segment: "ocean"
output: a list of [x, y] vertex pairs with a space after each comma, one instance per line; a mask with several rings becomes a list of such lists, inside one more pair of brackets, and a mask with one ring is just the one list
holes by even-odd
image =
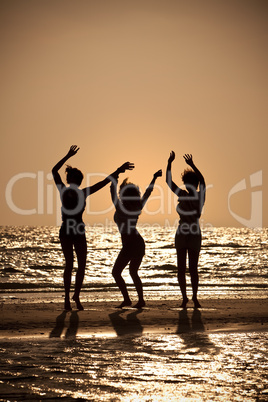
[[[268, 258], [268, 229], [257, 230], [244, 228], [210, 228], [202, 232], [203, 240], [199, 263], [199, 298], [260, 298], [267, 298]], [[21, 227], [7, 226], [0, 228], [0, 247], [1, 251], [0, 272], [0, 297], [5, 298], [25, 298], [27, 294], [36, 295], [41, 292], [52, 292], [60, 297], [63, 292], [63, 278], [64, 260], [58, 236], [59, 227]], [[143, 282], [145, 299], [172, 299], [180, 297], [177, 280], [176, 257], [176, 251], [174, 247], [174, 235], [177, 228], [143, 225], [138, 229], [144, 238], [146, 245], [146, 254], [141, 265], [139, 272]], [[121, 240], [116, 227], [112, 225], [105, 227], [101, 225], [96, 227], [87, 226], [86, 231], [88, 251], [85, 279], [80, 299], [101, 300], [114, 300], [121, 298], [111, 274], [113, 264], [120, 250]], [[134, 291], [132, 281], [126, 268], [123, 274], [130, 290], [130, 294]], [[190, 287], [190, 280], [188, 275], [187, 282]]]
[[[156, 333], [147, 331], [138, 310], [130, 309], [119, 312], [111, 307], [107, 310], [111, 320], [111, 330], [108, 334], [80, 332], [79, 323], [86, 311], [64, 313], [61, 308], [57, 307], [51, 323], [49, 336], [20, 335], [19, 326], [30, 303], [36, 306], [37, 314], [44, 314], [48, 302], [64, 302], [63, 275], [64, 261], [58, 238], [59, 227], [2, 227], [0, 233], [1, 260], [0, 265], [0, 309], [14, 304], [19, 314], [16, 335], [0, 339], [0, 401], [49, 401], [80, 402], [84, 401], [139, 402], [248, 401], [268, 401], [267, 358], [268, 332], [264, 330], [206, 331], [201, 316], [206, 314], [206, 309], [174, 309], [177, 317], [172, 331]], [[203, 244], [199, 265], [200, 281], [199, 300], [220, 299], [267, 299], [267, 276], [268, 272], [267, 253], [268, 229], [258, 230], [230, 228], [211, 228], [203, 232]], [[181, 299], [177, 281], [174, 241], [175, 227], [143, 227], [139, 229], [146, 242], [146, 254], [140, 269], [146, 300], [178, 300], [178, 306]], [[103, 227], [87, 227], [88, 254], [85, 280], [81, 295], [81, 301], [121, 301], [121, 296], [114, 283], [111, 273], [113, 264], [122, 245], [115, 226]], [[136, 331], [119, 329], [112, 333], [113, 318], [124, 321], [125, 326], [134, 319]], [[134, 299], [136, 295], [127, 268], [124, 274]], [[153, 305], [143, 313], [145, 318], [154, 309]], [[190, 280], [188, 276], [189, 294], [190, 298]], [[60, 326], [63, 334], [57, 334]], [[215, 309], [215, 321], [218, 314]]]

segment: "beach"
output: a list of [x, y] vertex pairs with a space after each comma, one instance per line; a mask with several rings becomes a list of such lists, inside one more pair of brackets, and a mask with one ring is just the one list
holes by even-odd
[[181, 309], [177, 300], [148, 300], [146, 307], [141, 310], [131, 308], [117, 309], [118, 302], [84, 302], [84, 311], [79, 311], [74, 308], [69, 312], [63, 311], [63, 303], [50, 301], [56, 295], [48, 294], [45, 300], [38, 299], [35, 303], [20, 299], [10, 300], [1, 304], [1, 358], [0, 401], [42, 400], [54, 401], [59, 399], [65, 401], [204, 401], [210, 400], [233, 401], [265, 401], [268, 395], [267, 370], [267, 351], [268, 333], [267, 310], [268, 304], [266, 299], [220, 299], [200, 300], [203, 308], [195, 309], [190, 301], [188, 309]]
[[[191, 299], [185, 309], [180, 308], [181, 296], [178, 284], [173, 228], [143, 228], [143, 235], [146, 241], [146, 253], [139, 272], [143, 282], [146, 305], [141, 311], [133, 308], [116, 309], [122, 300], [111, 273], [112, 267], [120, 248], [120, 240], [113, 228], [108, 232], [101, 229], [87, 228], [88, 252], [86, 271], [81, 297], [84, 311], [77, 311], [73, 302], [71, 312], [64, 311], [64, 293], [62, 276], [64, 267], [64, 262], [58, 239], [58, 227], [9, 228], [3, 226], [0, 231], [1, 245], [4, 257], [0, 265], [0, 310], [1, 314], [0, 333], [0, 401], [89, 401], [149, 402], [236, 401], [266, 401], [268, 396], [267, 365], [268, 330], [267, 273], [267, 252], [268, 230], [259, 231], [230, 228], [219, 228], [203, 233], [203, 243], [199, 264], [200, 281], [198, 295], [202, 308], [194, 309]], [[123, 273], [134, 306], [137, 301], [137, 296], [128, 268]], [[192, 295], [190, 279], [187, 272], [187, 294], [190, 299]]]
[[[71, 312], [64, 312], [62, 302], [53, 303], [49, 301], [49, 295], [46, 301], [34, 303], [21, 302], [5, 303], [0, 304], [2, 320], [0, 336], [7, 339], [16, 337], [31, 336], [56, 337], [63, 336], [65, 331], [69, 328], [74, 336], [113, 334], [128, 332], [153, 333], [174, 332], [179, 326], [183, 330], [188, 331], [188, 321], [196, 311], [197, 322], [192, 324], [195, 329], [205, 331], [236, 331], [241, 330], [268, 331], [268, 301], [264, 299], [231, 299], [227, 300], [219, 299], [211, 299], [202, 301], [202, 309], [193, 309], [193, 304], [190, 300], [187, 309], [180, 309], [178, 300], [157, 301], [153, 300], [148, 301], [146, 307], [140, 311], [133, 308], [116, 309], [118, 302], [84, 302], [84, 311], [79, 311], [74, 308]], [[69, 320], [75, 315], [76, 320]]]

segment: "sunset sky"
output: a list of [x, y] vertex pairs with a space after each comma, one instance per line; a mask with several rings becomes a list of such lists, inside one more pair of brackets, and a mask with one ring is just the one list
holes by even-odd
[[[65, 155], [72, 144], [77, 144], [81, 150], [68, 162], [85, 173], [84, 185], [101, 179], [126, 161], [135, 162], [136, 169], [126, 175], [144, 191], [156, 171], [163, 168], [163, 177], [158, 179], [156, 188], [140, 220], [146, 222], [173, 225], [177, 217], [175, 210], [176, 200], [165, 183], [165, 170], [170, 151], [174, 149], [176, 156], [173, 166], [173, 178], [177, 185], [181, 184], [180, 174], [186, 166], [183, 157], [183, 153], [192, 153], [194, 161], [205, 177], [208, 188], [202, 224], [216, 226], [250, 226], [251, 222], [268, 226], [267, 148], [267, 72], [268, 2], [263, 0], [36, 0], [0, 0], [1, 63], [0, 85], [1, 89], [1, 183], [3, 187], [1, 198], [1, 225], [58, 225], [56, 200], [58, 195], [49, 174], [55, 163]], [[108, 186], [90, 198], [84, 221], [91, 224], [112, 220], [113, 212]], [[37, 210], [31, 214], [20, 214], [19, 210]]]

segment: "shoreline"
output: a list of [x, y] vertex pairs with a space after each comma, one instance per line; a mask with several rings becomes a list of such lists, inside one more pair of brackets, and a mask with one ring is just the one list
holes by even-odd
[[173, 334], [192, 332], [243, 332], [268, 331], [268, 301], [264, 299], [199, 299], [202, 307], [198, 309], [194, 309], [192, 301], [188, 302], [187, 309], [180, 308], [178, 300], [149, 300], [144, 308], [140, 310], [132, 308], [117, 309], [118, 302], [113, 301], [107, 302], [99, 301], [83, 303], [84, 311], [79, 311], [74, 308], [69, 312], [63, 311], [63, 303], [46, 301], [36, 303], [18, 302], [9, 301], [1, 304], [0, 309], [2, 318], [0, 328], [1, 341], [27, 337], [40, 337], [45, 339], [58, 338], [76, 338], [91, 336], [117, 336], [132, 335], [139, 336], [152, 333]]

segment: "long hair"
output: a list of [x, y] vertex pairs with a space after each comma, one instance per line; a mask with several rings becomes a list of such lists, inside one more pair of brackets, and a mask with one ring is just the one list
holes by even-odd
[[184, 184], [187, 185], [187, 184], [192, 186], [196, 188], [196, 190], [199, 184], [199, 180], [196, 174], [193, 170], [189, 169], [185, 169], [182, 174], [181, 177]]
[[77, 184], [79, 187], [83, 179], [83, 174], [80, 170], [76, 168], [72, 168], [71, 166], [67, 165], [65, 172], [66, 172], [66, 179], [68, 184]]
[[139, 188], [139, 187], [132, 183], [128, 182], [128, 178], [127, 178], [121, 183], [119, 191], [119, 197], [122, 203], [125, 210], [125, 212], [137, 212], [141, 211], [142, 207], [141, 200], [141, 194]]

